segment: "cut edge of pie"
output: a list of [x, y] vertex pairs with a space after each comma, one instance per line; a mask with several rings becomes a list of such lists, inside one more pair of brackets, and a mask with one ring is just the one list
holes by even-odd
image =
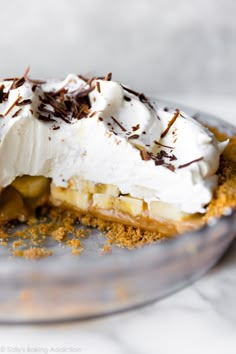
[[[80, 188], [75, 189], [73, 181], [69, 181], [68, 188], [56, 187], [50, 179], [40, 176], [27, 176], [17, 177], [15, 181], [3, 190], [0, 196], [0, 222], [3, 226], [7, 222], [16, 219], [23, 222], [32, 216], [37, 208], [42, 206], [47, 205], [59, 215], [68, 210], [84, 224], [104, 230], [116, 232], [115, 242], [123, 246], [131, 246], [149, 242], [164, 237], [168, 237], [198, 228], [214, 217], [218, 217], [224, 214], [226, 208], [236, 208], [236, 137], [232, 137], [221, 157], [218, 173], [219, 179], [219, 185], [204, 215], [199, 214], [189, 215], [182, 212], [174, 206], [161, 202], [151, 202], [149, 206], [143, 200], [135, 198], [129, 195], [122, 195], [116, 185], [97, 184], [81, 179], [79, 184]], [[227, 137], [215, 129], [211, 129], [219, 140], [223, 140]]]

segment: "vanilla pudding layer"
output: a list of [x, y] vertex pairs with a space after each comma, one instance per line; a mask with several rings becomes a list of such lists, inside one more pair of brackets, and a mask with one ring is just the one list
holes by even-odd
[[[219, 166], [220, 155], [228, 142], [220, 143], [209, 130], [179, 110], [169, 111], [164, 108], [154, 106], [143, 94], [139, 94], [111, 80], [110, 74], [106, 78], [89, 80], [73, 75], [68, 75], [65, 80], [41, 82], [24, 78], [3, 80], [0, 85], [0, 186], [3, 195], [8, 188], [15, 193], [20, 193], [15, 184], [18, 178], [43, 177], [51, 181], [50, 198], [52, 204], [67, 204], [78, 209], [125, 222], [129, 220], [136, 225], [148, 224], [145, 220], [173, 220], [173, 224], [198, 213], [204, 214], [217, 185], [216, 172]], [[90, 186], [103, 186], [104, 193], [97, 192], [97, 187], [90, 191]]]

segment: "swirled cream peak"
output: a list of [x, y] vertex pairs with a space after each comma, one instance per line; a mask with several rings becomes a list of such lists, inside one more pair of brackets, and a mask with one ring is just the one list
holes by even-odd
[[51, 178], [56, 185], [66, 187], [71, 179], [78, 185], [81, 178], [98, 183], [113, 184], [118, 186], [122, 194], [126, 194], [143, 199], [148, 203], [157, 200], [173, 204], [188, 213], [204, 212], [206, 206], [210, 201], [217, 182], [216, 172], [218, 168], [220, 155], [228, 142], [219, 143], [209, 130], [181, 111], [170, 111], [153, 105], [143, 94], [139, 94], [122, 85], [107, 78], [87, 80], [71, 74], [63, 80], [40, 82], [27, 79], [5, 80], [0, 85], [0, 187], [6, 187], [19, 175], [42, 175]]

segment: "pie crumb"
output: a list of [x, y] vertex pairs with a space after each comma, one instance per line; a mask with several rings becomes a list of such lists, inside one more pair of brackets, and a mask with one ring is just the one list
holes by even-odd
[[19, 240], [14, 241], [12, 245], [12, 246], [14, 249], [24, 245], [24, 244], [23, 240], [19, 239]]
[[66, 228], [61, 226], [62, 227], [60, 227], [57, 229], [53, 231], [52, 232], [51, 234], [52, 238], [59, 242], [60, 242], [66, 237], [67, 233], [67, 232]]
[[32, 260], [44, 258], [52, 255], [54, 253], [51, 251], [46, 249], [46, 248], [33, 247], [28, 249], [27, 249], [23, 251], [23, 257], [27, 259]]
[[103, 254], [112, 253], [112, 249], [110, 245], [106, 244], [104, 245], [103, 246], [101, 252]]

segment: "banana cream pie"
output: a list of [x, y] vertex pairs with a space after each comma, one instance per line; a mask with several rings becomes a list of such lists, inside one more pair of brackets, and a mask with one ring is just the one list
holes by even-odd
[[[219, 185], [220, 157], [229, 142], [225, 137], [218, 142], [215, 134], [182, 111], [156, 107], [144, 94], [140, 94], [121, 84], [111, 80], [111, 73], [104, 77], [87, 79], [81, 76], [70, 74], [63, 80], [48, 80], [42, 81], [30, 79], [26, 73], [23, 77], [3, 79], [0, 85], [0, 224], [16, 219], [26, 221], [38, 207], [44, 205], [74, 210], [79, 216], [86, 215], [114, 223], [118, 223], [167, 236], [197, 227], [206, 221], [207, 210], [219, 210], [218, 205], [215, 201]], [[226, 205], [235, 206], [235, 200], [231, 199]], [[209, 207], [214, 199], [215, 207]], [[226, 156], [227, 166], [231, 165]]]

